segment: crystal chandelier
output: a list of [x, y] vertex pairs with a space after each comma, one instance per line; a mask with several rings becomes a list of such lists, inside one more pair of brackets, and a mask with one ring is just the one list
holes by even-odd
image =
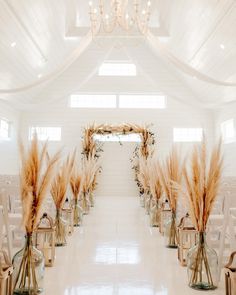
[[[147, 35], [149, 25], [151, 10], [151, 1], [149, 0], [145, 1], [135, 0], [130, 1], [128, 0], [110, 0], [109, 4], [105, 5], [104, 0], [99, 0], [99, 4], [97, 8], [92, 1], [89, 1], [89, 13], [90, 17], [91, 29], [93, 36], [97, 35], [100, 33], [112, 33], [116, 29], [120, 28], [126, 32], [138, 32], [143, 35]], [[146, 3], [140, 3], [144, 2]]]

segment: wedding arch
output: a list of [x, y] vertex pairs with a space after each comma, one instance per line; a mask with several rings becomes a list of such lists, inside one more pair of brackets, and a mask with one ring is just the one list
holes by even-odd
[[99, 124], [101, 125], [94, 124], [87, 126], [89, 127], [84, 128], [84, 132], [82, 140], [82, 154], [86, 159], [93, 158], [99, 158], [102, 151], [103, 151], [97, 140], [95, 139], [95, 135], [107, 135], [112, 134], [119, 135], [140, 134], [141, 142], [137, 146], [135, 152], [136, 156], [141, 156], [147, 159], [152, 156], [154, 149], [155, 142], [154, 133], [150, 131], [149, 126], [142, 126], [135, 124], [124, 123], [120, 125]]
[[120, 135], [139, 134], [141, 141], [137, 144], [133, 153], [133, 157], [130, 159], [133, 164], [132, 168], [135, 174], [135, 181], [138, 187], [141, 195], [143, 192], [143, 188], [138, 176], [140, 169], [140, 161], [142, 160], [146, 161], [151, 158], [154, 152], [155, 140], [154, 133], [150, 129], [148, 125], [142, 126], [135, 124], [124, 123], [120, 125], [99, 124], [101, 125], [92, 124], [83, 129], [84, 131], [82, 139], [82, 155], [84, 159], [89, 160], [89, 159], [98, 160], [101, 155], [103, 151], [101, 143], [97, 140], [95, 135]]

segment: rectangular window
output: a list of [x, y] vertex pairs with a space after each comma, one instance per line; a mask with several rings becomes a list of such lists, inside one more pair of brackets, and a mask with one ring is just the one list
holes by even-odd
[[173, 131], [173, 138], [174, 142], [198, 142], [202, 141], [203, 132], [202, 128], [174, 128]]
[[221, 123], [221, 128], [222, 138], [224, 143], [229, 143], [235, 141], [235, 134], [234, 119], [230, 119]]
[[141, 142], [141, 139], [140, 134], [134, 133], [130, 134], [95, 134], [94, 136], [94, 140], [104, 142]]
[[119, 98], [119, 108], [140, 108], [157, 109], [161, 109], [166, 108], [166, 100], [165, 96], [161, 95], [120, 95]]
[[71, 95], [70, 100], [70, 106], [73, 108], [116, 108], [116, 95]]
[[38, 140], [43, 141], [47, 140], [52, 141], [60, 141], [61, 139], [61, 128], [59, 127], [30, 127], [29, 132], [29, 139], [32, 140], [34, 134], [36, 133], [38, 138]]
[[6, 140], [10, 139], [10, 125], [9, 121], [8, 121], [4, 119], [0, 119], [0, 139], [2, 140]]
[[136, 65], [132, 63], [120, 62], [104, 62], [99, 68], [98, 75], [101, 76], [136, 76], [137, 74], [137, 72]]

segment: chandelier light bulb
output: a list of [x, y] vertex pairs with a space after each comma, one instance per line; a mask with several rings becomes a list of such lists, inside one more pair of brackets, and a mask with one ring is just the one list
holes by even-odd
[[105, 19], [109, 19], [109, 15], [107, 13], [105, 16]]
[[91, 1], [89, 1], [89, 6], [92, 7], [93, 6], [93, 2]]
[[151, 1], [148, 1], [147, 4], [149, 8], [151, 5]]
[[146, 13], [145, 9], [144, 11], [143, 9], [142, 14], [145, 15]]
[[95, 7], [94, 12], [96, 15], [97, 13], [97, 9]]
[[125, 17], [127, 20], [129, 18], [129, 14], [127, 13]]

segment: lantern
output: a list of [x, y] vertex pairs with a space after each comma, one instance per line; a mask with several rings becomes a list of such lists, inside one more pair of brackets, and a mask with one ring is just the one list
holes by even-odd
[[64, 207], [62, 209], [62, 215], [63, 217], [67, 222], [68, 225], [67, 232], [70, 236], [73, 232], [74, 230], [74, 217], [72, 206], [70, 204], [68, 199], [66, 199]]
[[197, 232], [192, 223], [188, 213], [183, 217], [182, 217], [178, 226], [177, 229], [178, 235], [177, 233], [178, 239], [178, 259], [180, 263], [183, 267], [187, 265], [187, 253], [189, 249], [196, 245], [197, 241]]
[[228, 264], [224, 267], [225, 279], [226, 293], [224, 294], [229, 295], [235, 295], [236, 293], [236, 267], [234, 267], [232, 266], [234, 258], [235, 254], [236, 256], [236, 251], [232, 253], [229, 259], [229, 260]]
[[164, 200], [166, 201], [162, 202], [160, 212], [160, 222], [159, 231], [163, 236], [164, 234], [166, 221], [171, 217], [171, 211], [169, 205], [168, 200]]
[[12, 293], [12, 279], [13, 267], [11, 264], [5, 251], [0, 251], [0, 295], [11, 295]]
[[45, 266], [53, 266], [55, 258], [55, 227], [53, 221], [53, 219], [46, 213], [44, 213], [40, 220], [40, 221], [37, 228], [35, 232], [35, 245], [39, 250], [43, 252], [45, 260]]

